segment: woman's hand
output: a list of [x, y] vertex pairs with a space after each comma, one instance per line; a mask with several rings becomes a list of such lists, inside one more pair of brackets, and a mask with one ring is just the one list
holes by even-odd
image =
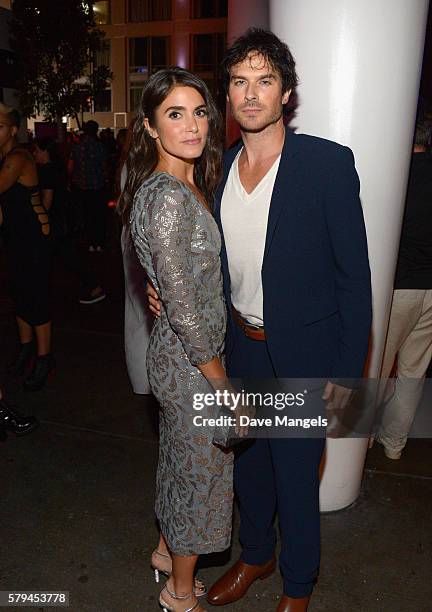
[[[222, 395], [222, 397], [228, 400], [222, 405], [231, 411], [236, 419], [235, 433], [240, 437], [246, 437], [248, 433], [248, 425], [240, 425], [240, 417], [245, 416], [250, 417], [254, 416], [254, 411], [252, 407], [248, 405], [242, 394], [237, 391], [228, 378], [224, 367], [220, 359], [216, 357], [209, 362], [197, 366], [215, 391], [219, 391]], [[219, 417], [219, 414], [214, 415]]]
[[161, 306], [159, 297], [155, 289], [150, 280], [147, 281], [146, 293], [148, 298], [149, 308], [152, 313], [155, 317], [160, 317]]

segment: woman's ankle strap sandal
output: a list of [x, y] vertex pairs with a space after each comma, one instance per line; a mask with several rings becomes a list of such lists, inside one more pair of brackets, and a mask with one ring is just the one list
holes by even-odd
[[[163, 612], [175, 612], [175, 610], [168, 605], [163, 599], [162, 594], [165, 589], [172, 599], [177, 600], [185, 600], [191, 598], [195, 596], [193, 592], [189, 594], [185, 595], [178, 595], [174, 592], [173, 592], [165, 585], [161, 593], [160, 597], [159, 602], [163, 609]], [[192, 612], [198, 608], [199, 604], [198, 599], [193, 606], [182, 611], [183, 612]]]
[[[203, 581], [200, 578], [196, 576], [194, 582], [194, 593], [196, 597], [204, 597], [207, 593], [207, 588]], [[155, 582], [158, 583], [160, 582], [160, 574], [161, 574], [169, 578], [172, 572], [157, 566], [157, 565], [152, 558], [152, 564], [151, 564], [154, 574]], [[156, 548], [151, 555], [155, 555], [163, 559], [169, 559], [171, 562], [171, 556], [167, 554], [159, 552]]]

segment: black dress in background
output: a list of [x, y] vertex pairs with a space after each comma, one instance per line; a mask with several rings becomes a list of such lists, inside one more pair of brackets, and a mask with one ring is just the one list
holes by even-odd
[[3, 213], [3, 220], [4, 236], [8, 259], [8, 265], [11, 283], [11, 291], [15, 304], [16, 315], [32, 326], [50, 322], [49, 300], [50, 251], [51, 243], [51, 229], [47, 218], [46, 211], [42, 204], [38, 186], [27, 187], [17, 182], [0, 196], [0, 203]]

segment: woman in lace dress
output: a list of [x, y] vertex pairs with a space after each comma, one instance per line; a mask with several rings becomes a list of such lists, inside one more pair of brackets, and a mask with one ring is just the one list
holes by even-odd
[[[226, 320], [219, 255], [221, 239], [210, 208], [221, 171], [220, 117], [206, 86], [199, 78], [180, 68], [158, 71], [145, 84], [128, 160], [128, 178], [120, 203], [120, 210], [124, 223], [129, 224], [131, 237], [140, 261], [159, 295], [162, 305], [161, 316], [154, 321], [147, 356], [147, 369], [151, 388], [160, 405], [160, 444], [155, 508], [161, 531], [161, 537], [157, 550], [170, 563], [165, 572], [169, 577], [161, 594], [160, 603], [165, 610], [181, 611], [202, 610], [196, 599], [198, 586], [192, 581], [198, 555], [225, 550], [230, 544], [233, 493], [232, 484], [233, 455], [212, 444], [212, 429], [194, 426], [193, 396], [197, 393], [208, 393], [227, 382], [222, 359]], [[204, 409], [198, 414], [211, 417], [214, 413]], [[153, 554], [152, 563], [156, 566], [158, 562]]]

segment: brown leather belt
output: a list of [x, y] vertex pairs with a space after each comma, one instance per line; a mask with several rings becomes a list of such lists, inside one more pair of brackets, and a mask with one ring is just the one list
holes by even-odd
[[232, 311], [233, 317], [236, 322], [243, 330], [246, 336], [251, 339], [259, 341], [265, 341], [266, 339], [264, 327], [255, 326], [251, 324], [246, 322], [241, 316], [239, 312], [232, 306]]

